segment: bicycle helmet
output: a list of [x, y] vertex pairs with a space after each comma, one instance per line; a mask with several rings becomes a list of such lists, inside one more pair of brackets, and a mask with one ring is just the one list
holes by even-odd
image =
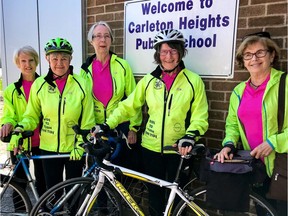
[[167, 30], [163, 30], [161, 31], [155, 36], [154, 41], [154, 50], [160, 43], [167, 42], [174, 42], [185, 43], [185, 39], [182, 33], [179, 31], [175, 29], [171, 29]]
[[71, 45], [66, 39], [61, 38], [57, 37], [59, 38], [52, 39], [47, 42], [44, 49], [47, 55], [54, 52], [65, 52], [69, 54], [71, 54], [73, 53], [73, 49]]

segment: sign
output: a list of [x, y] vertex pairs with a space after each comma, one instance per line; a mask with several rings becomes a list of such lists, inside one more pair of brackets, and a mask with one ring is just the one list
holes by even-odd
[[234, 58], [239, 4], [238, 0], [184, 0], [180, 1], [166, 0], [151, 0], [146, 1], [141, 0], [139, 1], [129, 1], [125, 3], [124, 56], [131, 66], [135, 75], [144, 75], [153, 71], [157, 66], [154, 62], [154, 57], [153, 40], [155, 36], [159, 31], [167, 29], [176, 29], [182, 32], [186, 40], [185, 46], [188, 52], [183, 60], [187, 68], [203, 77], [214, 78], [233, 78], [234, 70]]

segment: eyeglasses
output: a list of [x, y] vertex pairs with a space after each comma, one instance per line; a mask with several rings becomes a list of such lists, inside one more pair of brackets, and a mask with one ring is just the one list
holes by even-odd
[[167, 53], [170, 53], [170, 55], [175, 55], [179, 52], [175, 49], [170, 49], [172, 50], [160, 50], [160, 52], [159, 52], [161, 56], [165, 56], [169, 54]]
[[92, 41], [95, 37], [97, 41], [98, 40], [102, 40], [100, 39], [104, 38], [104, 40], [110, 39], [112, 37], [108, 34], [106, 35], [96, 34], [98, 35], [93, 35], [92, 37]]
[[243, 37], [242, 40], [243, 41], [247, 38], [253, 36], [255, 36], [267, 38], [271, 39], [270, 34], [269, 32], [258, 32], [250, 34], [249, 34]]
[[252, 59], [254, 55], [258, 58], [262, 58], [266, 56], [268, 54], [266, 53], [270, 51], [266, 49], [267, 50], [258, 50], [257, 52], [253, 53], [247, 52], [243, 54], [243, 58], [244, 60], [248, 60]]

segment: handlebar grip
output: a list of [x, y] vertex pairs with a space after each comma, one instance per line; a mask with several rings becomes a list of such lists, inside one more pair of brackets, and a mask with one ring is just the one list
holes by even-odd
[[4, 137], [1, 137], [1, 141], [7, 143], [9, 143], [11, 139], [12, 134], [10, 132], [9, 135]]
[[[200, 156], [205, 154], [206, 148], [204, 144], [200, 143], [196, 143], [193, 147], [190, 153], [188, 154], [195, 156]], [[163, 150], [168, 150], [178, 152], [178, 147], [176, 146], [177, 147], [169, 146], [165, 146], [164, 145]]]
[[[29, 130], [30, 131], [26, 131], [22, 132], [22, 138], [25, 139], [30, 137], [34, 135], [34, 132]], [[8, 136], [4, 137], [1, 137], [1, 141], [7, 143], [9, 143], [11, 139], [13, 132], [10, 132]]]

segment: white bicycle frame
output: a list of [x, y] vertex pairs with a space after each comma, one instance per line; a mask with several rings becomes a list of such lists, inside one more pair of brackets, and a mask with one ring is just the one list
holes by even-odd
[[[188, 195], [178, 187], [178, 183], [174, 182], [173, 183], [163, 180], [123, 167], [113, 164], [106, 160], [103, 160], [103, 164], [110, 166], [112, 166], [116, 169], [120, 169], [123, 175], [132, 177], [133, 178], [165, 188], [170, 189], [170, 192], [167, 204], [165, 209], [164, 216], [170, 215], [172, 208], [173, 202], [175, 198], [176, 194], [198, 215], [201, 216], [207, 216], [208, 214], [203, 211], [197, 204], [192, 201], [188, 200]], [[87, 196], [76, 215], [78, 216], [83, 215], [87, 216], [97, 198], [105, 182], [106, 178], [110, 183], [121, 196], [130, 207], [136, 215], [140, 216], [144, 216], [144, 214], [140, 208], [132, 197], [122, 184], [117, 180], [113, 172], [100, 168], [97, 184], [91, 196]]]

